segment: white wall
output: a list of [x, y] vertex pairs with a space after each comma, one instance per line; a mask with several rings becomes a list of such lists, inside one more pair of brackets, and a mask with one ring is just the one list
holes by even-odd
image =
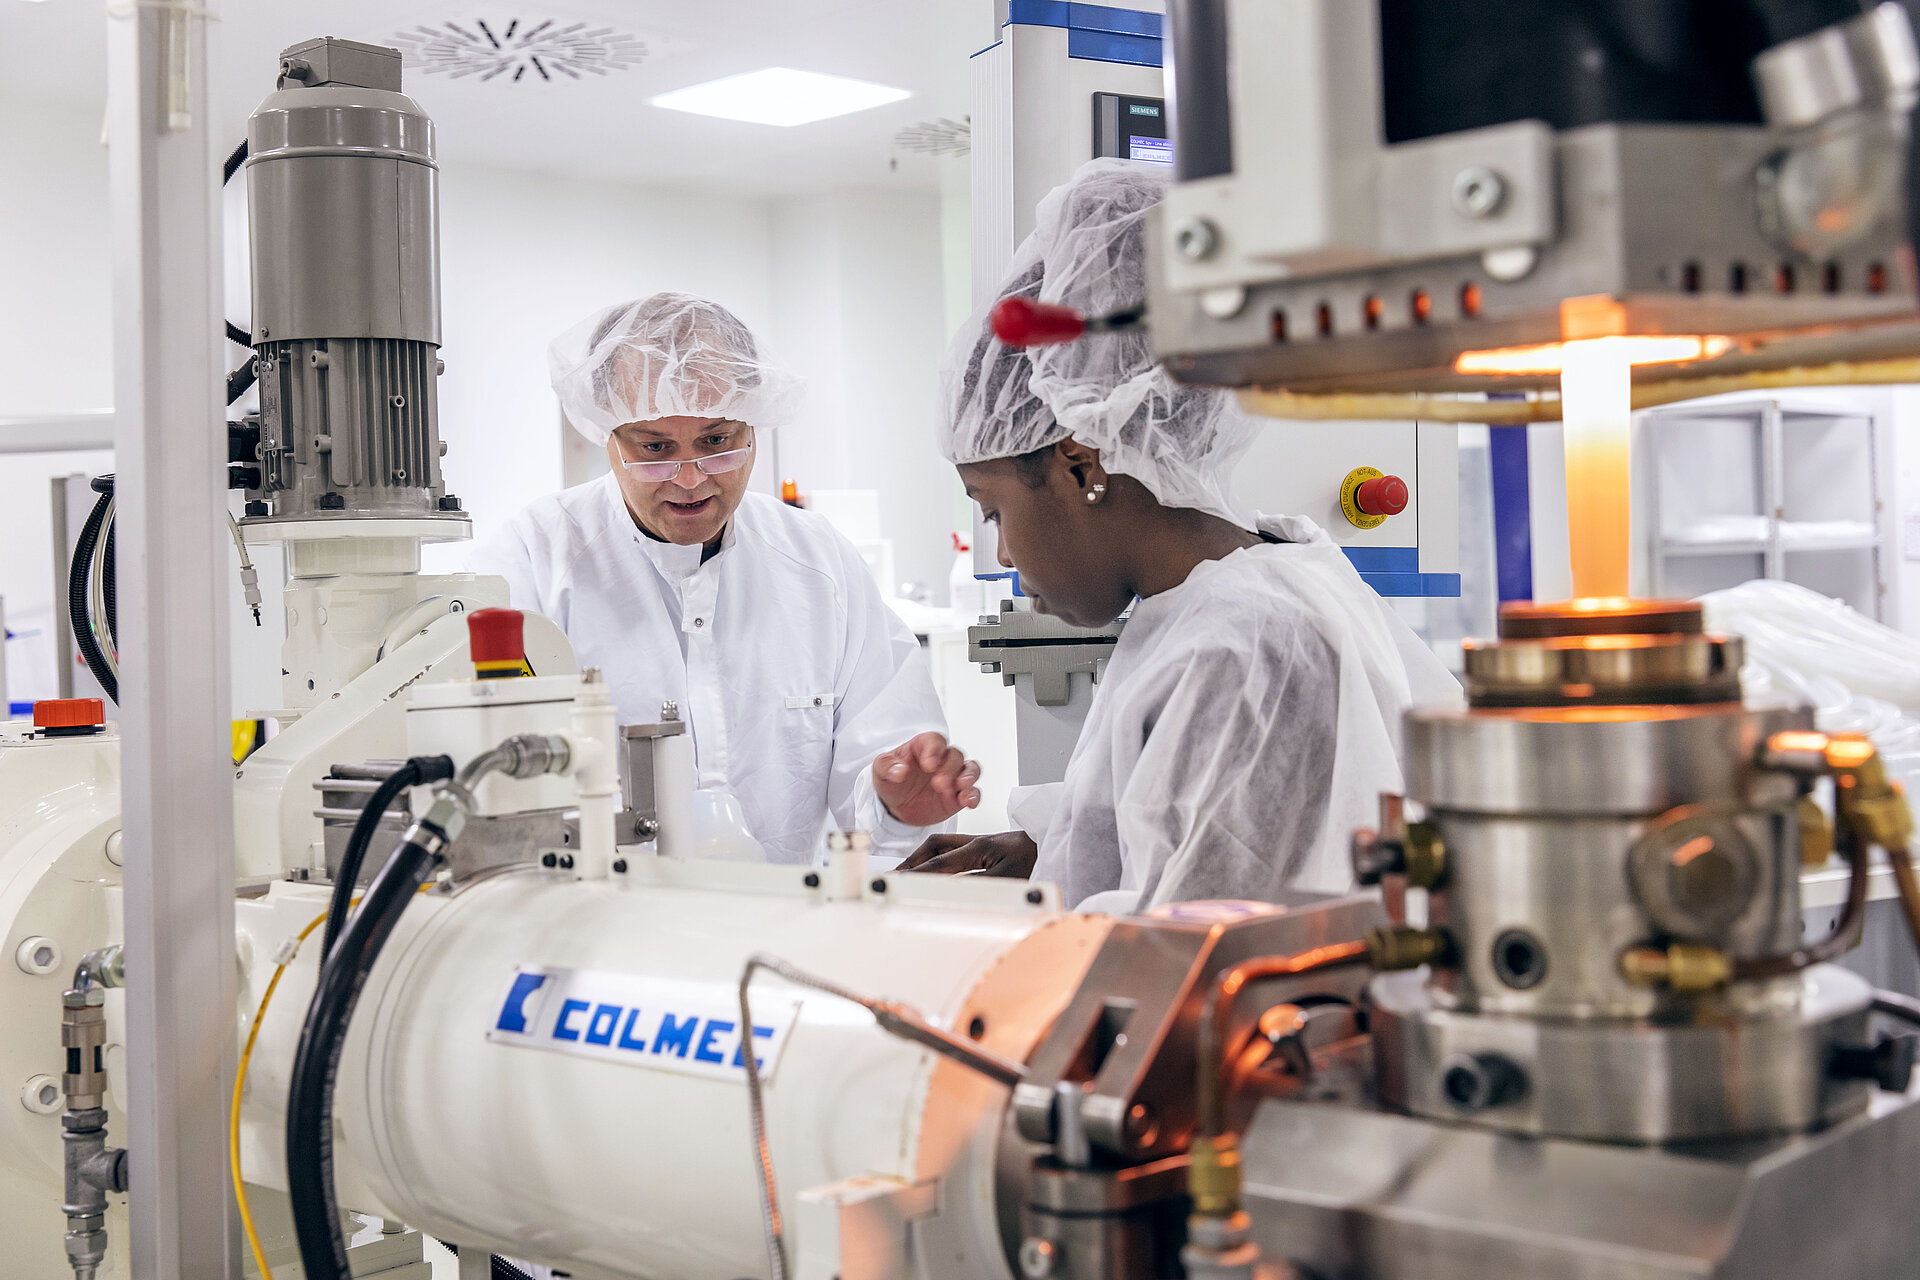
[[897, 578], [929, 585], [937, 602], [944, 602], [959, 481], [937, 451], [938, 369], [947, 341], [941, 199], [937, 192], [841, 191], [774, 202], [773, 216], [774, 349], [806, 373], [809, 392], [802, 421], [787, 430], [780, 444], [781, 470], [802, 489], [870, 488], [879, 492], [882, 534], [893, 541]]
[[[10, 178], [0, 185], [0, 418], [69, 413], [111, 407], [110, 265], [106, 205], [106, 153], [99, 143], [100, 120], [66, 109], [10, 99], [0, 105], [0, 145]], [[8, 628], [22, 636], [7, 646], [10, 697], [19, 702], [52, 695], [56, 668], [51, 633], [54, 593], [49, 479], [56, 474], [110, 470], [110, 453], [0, 455], [0, 597], [4, 597]]]

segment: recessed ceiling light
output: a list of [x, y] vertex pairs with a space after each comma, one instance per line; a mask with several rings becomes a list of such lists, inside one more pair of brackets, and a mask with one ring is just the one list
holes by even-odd
[[650, 99], [653, 106], [732, 120], [788, 127], [840, 116], [903, 100], [912, 95], [907, 90], [830, 75], [776, 67], [727, 77], [665, 93]]

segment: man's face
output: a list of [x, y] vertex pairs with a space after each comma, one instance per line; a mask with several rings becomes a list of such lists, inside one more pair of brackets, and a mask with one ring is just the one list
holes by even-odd
[[[705, 474], [694, 463], [699, 459], [750, 448], [754, 440], [754, 428], [733, 420], [695, 417], [670, 417], [619, 427], [608, 439], [609, 458], [628, 509], [643, 529], [664, 541], [683, 545], [706, 544], [717, 540], [744, 497], [752, 469], [752, 453], [745, 454], [745, 464], [718, 474]], [[646, 465], [676, 462], [684, 462], [670, 478], [655, 480], [645, 474]]]

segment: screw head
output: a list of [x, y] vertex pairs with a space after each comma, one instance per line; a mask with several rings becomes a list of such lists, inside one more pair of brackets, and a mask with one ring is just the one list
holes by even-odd
[[32, 1113], [40, 1115], [50, 1115], [58, 1113], [62, 1109], [63, 1097], [60, 1081], [51, 1075], [39, 1074], [29, 1078], [22, 1087], [21, 1100], [24, 1107]]
[[1484, 165], [1471, 165], [1459, 171], [1454, 178], [1451, 190], [1451, 201], [1455, 210], [1464, 217], [1483, 219], [1496, 214], [1504, 203], [1507, 191], [1506, 179], [1497, 171]]
[[803, 878], [803, 883], [807, 889], [814, 889], [820, 887], [821, 879], [818, 873], [814, 872], [807, 872]]
[[1026, 1239], [1020, 1247], [1019, 1260], [1022, 1273], [1028, 1280], [1046, 1280], [1056, 1272], [1059, 1261], [1059, 1247], [1051, 1241], [1036, 1237]]
[[574, 866], [574, 857], [570, 854], [564, 854], [559, 856], [559, 865], [561, 869], [566, 869], [571, 870]]
[[60, 948], [54, 940], [43, 936], [32, 936], [20, 943], [15, 953], [16, 963], [23, 972], [35, 976], [43, 976], [52, 972], [59, 966], [61, 958]]
[[871, 881], [870, 888], [876, 894], [885, 894], [887, 891], [887, 883], [885, 879], [878, 877]]
[[1039, 888], [1030, 888], [1026, 893], [1025, 898], [1028, 903], [1032, 905], [1040, 905], [1044, 899], [1044, 894]]
[[617, 874], [625, 874], [629, 868], [626, 859], [616, 859], [611, 864], [611, 870]]
[[542, 866], [548, 868], [553, 868], [557, 865], [558, 859], [556, 854], [552, 852], [548, 852], [542, 855], [541, 862]]
[[1218, 246], [1219, 236], [1218, 230], [1212, 222], [1204, 218], [1192, 217], [1182, 222], [1174, 231], [1174, 246], [1177, 253], [1191, 261], [1203, 260], [1213, 254]]

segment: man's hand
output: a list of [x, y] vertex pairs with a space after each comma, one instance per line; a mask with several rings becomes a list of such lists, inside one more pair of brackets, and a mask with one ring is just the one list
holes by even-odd
[[980, 836], [944, 833], [932, 835], [911, 855], [900, 863], [896, 870], [946, 874], [969, 872], [1001, 877], [1024, 878], [1031, 874], [1037, 858], [1037, 845], [1024, 831], [1016, 831]]
[[875, 758], [871, 773], [878, 797], [896, 820], [911, 826], [932, 826], [946, 821], [962, 809], [978, 807], [981, 796], [975, 785], [981, 772], [977, 763], [969, 761], [940, 734], [926, 731], [899, 747]]

